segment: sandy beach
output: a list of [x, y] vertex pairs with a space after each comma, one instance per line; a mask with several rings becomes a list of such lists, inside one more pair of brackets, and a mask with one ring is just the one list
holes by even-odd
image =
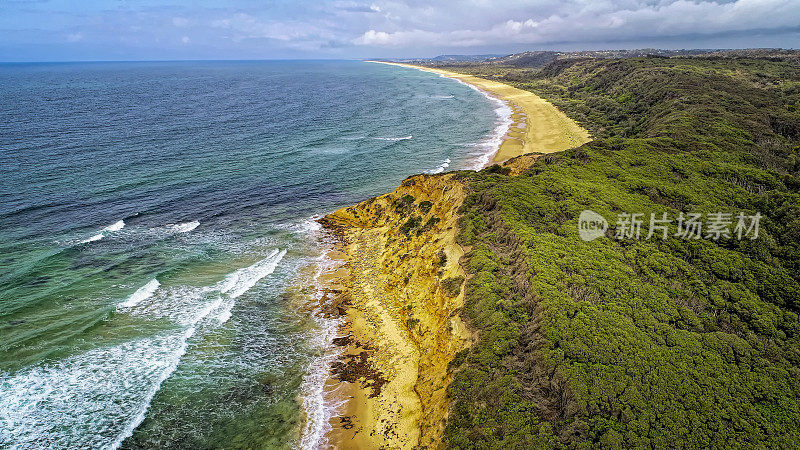
[[591, 140], [589, 133], [553, 105], [530, 91], [522, 90], [506, 84], [470, 75], [462, 74], [445, 70], [407, 64], [378, 61], [373, 62], [417, 69], [441, 75], [461, 81], [504, 101], [512, 108], [512, 123], [508, 132], [493, 159], [492, 163], [499, 163], [520, 155], [531, 153], [551, 153], [579, 146]]

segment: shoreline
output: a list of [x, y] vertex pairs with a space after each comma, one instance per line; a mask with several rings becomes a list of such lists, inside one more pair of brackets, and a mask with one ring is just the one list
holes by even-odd
[[[457, 313], [463, 305], [466, 273], [459, 262], [465, 251], [456, 243], [458, 210], [466, 193], [463, 183], [443, 170], [407, 178], [395, 191], [339, 210], [318, 219], [329, 247], [315, 279], [317, 308], [327, 325], [335, 324], [335, 336], [326, 330], [325, 346], [330, 354], [321, 357], [310, 384], [314, 391], [303, 398], [306, 417], [301, 440], [301, 448], [357, 448], [437, 446], [441, 438], [449, 409], [448, 387], [452, 376], [446, 368], [457, 352], [470, 346], [473, 337]], [[589, 141], [589, 134], [555, 107], [534, 94], [504, 84], [452, 72], [405, 64], [380, 62], [434, 73], [474, 88], [491, 100], [511, 109], [506, 121], [495, 107], [498, 121], [494, 133], [485, 140], [495, 148], [480, 157], [477, 170], [499, 163], [513, 176], [535, 162], [536, 154], [562, 151]], [[416, 214], [434, 224], [413, 236], [397, 232]], [[447, 285], [454, 280], [460, 280], [456, 296], [448, 294]], [[398, 202], [410, 196], [414, 201], [401, 214]], [[506, 160], [533, 153], [532, 157]], [[441, 266], [434, 262], [444, 255]], [[427, 202], [429, 211], [420, 209]]]
[[309, 236], [320, 243], [324, 251], [318, 256], [314, 274], [310, 279], [313, 292], [306, 307], [311, 309], [310, 313], [320, 332], [315, 336], [314, 347], [321, 353], [311, 360], [307, 368], [301, 384], [299, 397], [304, 415], [301, 425], [298, 444], [301, 449], [313, 449], [325, 447], [328, 441], [327, 436], [331, 430], [330, 423], [331, 418], [338, 414], [345, 401], [328, 392], [332, 364], [341, 357], [342, 351], [334, 344], [339, 336], [344, 320], [331, 296], [338, 287], [335, 282], [336, 277], [343, 271], [344, 260], [343, 255], [334, 250], [333, 237], [318, 223], [319, 217], [311, 217], [314, 226], [309, 226]]
[[512, 109], [511, 122], [494, 155], [487, 159], [485, 166], [501, 163], [509, 159], [526, 154], [535, 153], [551, 153], [579, 146], [591, 140], [590, 134], [548, 101], [529, 91], [523, 90], [500, 82], [465, 74], [434, 68], [409, 64], [384, 61], [368, 60], [367, 62], [383, 64], [414, 69], [436, 74], [443, 77], [452, 79], [470, 86], [490, 97], [506, 103]]

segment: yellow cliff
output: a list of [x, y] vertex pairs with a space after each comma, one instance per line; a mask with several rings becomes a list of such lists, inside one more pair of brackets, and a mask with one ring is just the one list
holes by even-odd
[[394, 192], [338, 211], [323, 219], [323, 224], [336, 232], [347, 259], [346, 272], [337, 282], [344, 287], [340, 295], [346, 296], [348, 327], [342, 340], [349, 348], [343, 361], [334, 367], [334, 377], [349, 385], [347, 390], [352, 397], [344, 414], [334, 420], [333, 440], [338, 448], [410, 448], [418, 445], [433, 446], [441, 437], [448, 407], [446, 389], [450, 381], [447, 366], [457, 352], [468, 344], [469, 336], [457, 313], [463, 302], [464, 272], [458, 263], [464, 251], [455, 243], [457, 210], [464, 198], [464, 188], [454, 174], [440, 175], [421, 175], [409, 178]]

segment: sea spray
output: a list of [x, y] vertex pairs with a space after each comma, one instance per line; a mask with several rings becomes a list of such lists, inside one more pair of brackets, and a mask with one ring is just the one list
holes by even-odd
[[409, 140], [413, 138], [413, 135], [407, 135], [409, 136], [395, 137], [375, 137], [374, 139], [378, 140], [387, 141], [396, 141]]
[[[44, 443], [57, 448], [116, 448], [108, 442], [122, 441], [118, 437], [143, 413], [161, 381], [173, 371], [186, 347], [185, 333], [179, 333], [137, 340], [106, 348], [95, 349], [63, 360], [0, 377], [0, 421], [3, 425], [3, 441], [16, 443], [21, 448], [35, 448]], [[93, 433], [82, 433], [88, 426]], [[152, 379], [159, 380], [153, 385]]]
[[86, 239], [81, 241], [81, 243], [88, 243], [100, 240], [105, 236], [102, 234], [96, 234]]
[[168, 364], [164, 369], [157, 377], [154, 383], [148, 388], [135, 416], [131, 419], [125, 427], [112, 442], [107, 448], [111, 450], [119, 448], [123, 441], [132, 435], [134, 430], [143, 422], [153, 398], [160, 388], [163, 383], [177, 368], [181, 358], [186, 352], [190, 338], [194, 335], [196, 328], [193, 326], [184, 332], [180, 344], [173, 354], [171, 359]]
[[264, 258], [249, 266], [238, 269], [226, 275], [223, 279], [214, 285], [201, 287], [187, 286], [174, 286], [167, 288], [162, 288], [163, 293], [153, 293], [138, 300], [137, 304], [148, 301], [153, 303], [132, 310], [128, 313], [135, 316], [165, 319], [187, 326], [193, 324], [213, 311], [219, 323], [225, 323], [229, 318], [236, 299], [252, 288], [261, 280], [274, 272], [283, 258], [286, 254], [286, 250], [274, 249]]
[[339, 413], [346, 402], [344, 398], [337, 398], [336, 392], [325, 392], [325, 384], [330, 377], [330, 370], [332, 363], [338, 359], [341, 353], [333, 344], [333, 339], [337, 337], [341, 319], [323, 319], [317, 311], [317, 325], [320, 331], [312, 345], [320, 354], [310, 362], [306, 370], [306, 374], [301, 385], [301, 400], [305, 416], [304, 426], [301, 433], [300, 448], [304, 450], [327, 448], [326, 436], [331, 429], [330, 419]]
[[497, 153], [513, 122], [511, 116], [513, 112], [511, 108], [506, 102], [486, 94], [489, 99], [496, 105], [494, 112], [497, 118], [496, 125], [492, 133], [479, 143], [478, 147], [482, 149], [479, 153], [473, 168], [477, 170], [487, 167], [492, 159]]
[[118, 231], [124, 228], [125, 224], [123, 220], [119, 220], [113, 224], [106, 227], [103, 231], [111, 232]]
[[227, 322], [232, 316], [232, 309], [235, 303], [231, 298], [230, 300], [225, 301], [219, 306], [219, 310], [216, 316], [218, 323], [221, 325]]
[[432, 170], [427, 172], [427, 173], [432, 174], [436, 174], [444, 172], [449, 166], [451, 162], [451, 161], [448, 157], [441, 165], [436, 168]]

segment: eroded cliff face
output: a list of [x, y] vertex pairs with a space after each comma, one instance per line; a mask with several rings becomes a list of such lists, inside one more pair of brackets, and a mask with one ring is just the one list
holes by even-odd
[[407, 448], [416, 446], [435, 447], [441, 438], [449, 405], [447, 389], [452, 377], [446, 368], [456, 353], [469, 345], [470, 336], [458, 313], [463, 304], [465, 274], [459, 263], [464, 251], [455, 243], [457, 228], [457, 211], [464, 199], [465, 187], [457, 178], [457, 174], [420, 175], [409, 178], [394, 192], [339, 210], [320, 221], [338, 236], [342, 251], [346, 256], [346, 274], [339, 279], [339, 303], [347, 307], [348, 324], [339, 342], [349, 347], [341, 361], [334, 366], [334, 377], [350, 384], [352, 398], [343, 416], [334, 419], [333, 444], [340, 448], [371, 447]]

